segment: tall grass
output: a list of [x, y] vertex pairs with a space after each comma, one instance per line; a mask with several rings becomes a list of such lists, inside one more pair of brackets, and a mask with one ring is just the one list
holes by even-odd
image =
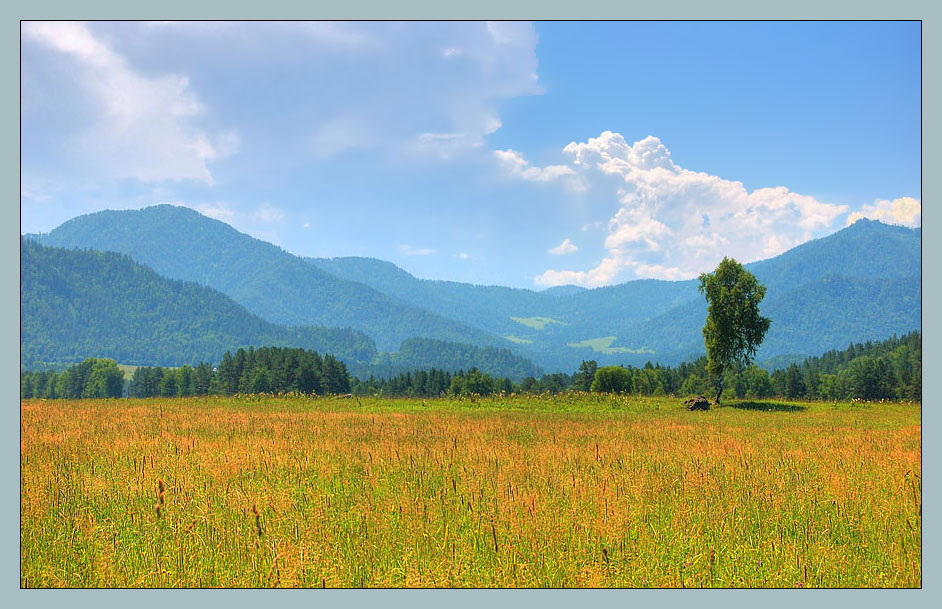
[[902, 404], [855, 405], [742, 403], [706, 412], [686, 412], [675, 400], [576, 395], [430, 401], [272, 397], [23, 402], [21, 425], [21, 585], [25, 587], [327, 586], [672, 587], [909, 587], [921, 585], [921, 406]]

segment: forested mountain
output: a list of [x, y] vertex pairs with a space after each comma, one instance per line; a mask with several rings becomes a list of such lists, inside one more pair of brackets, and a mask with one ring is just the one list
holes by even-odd
[[[920, 327], [921, 277], [875, 279], [851, 278], [840, 275], [828, 275], [785, 292], [771, 290], [761, 305], [762, 314], [772, 320], [772, 325], [757, 353], [758, 362], [780, 355], [794, 355], [794, 359], [846, 345], [851, 342], [864, 342], [879, 337], [904, 334]], [[702, 326], [706, 315], [706, 302], [697, 298], [652, 319], [637, 324], [623, 332], [628, 341], [649, 346], [656, 353], [667, 355], [665, 362], [687, 359], [703, 352]]]
[[306, 258], [311, 264], [338, 277], [362, 283], [410, 304], [423, 307], [438, 314], [464, 320], [477, 328], [502, 335], [517, 331], [521, 326], [512, 320], [514, 316], [523, 318], [545, 314], [547, 298], [541, 294], [530, 290], [496, 286], [483, 286], [455, 282], [418, 279], [391, 263], [370, 258], [345, 257], [329, 259]]
[[240, 348], [281, 346], [309, 349], [336, 356], [363, 376], [390, 376], [405, 370], [435, 365], [453, 371], [475, 367], [488, 372], [517, 379], [542, 373], [533, 363], [504, 349], [468, 345], [430, 339], [407, 339], [396, 352], [379, 354], [369, 336], [354, 330], [304, 326], [284, 326], [270, 323], [254, 315], [222, 293], [197, 283], [167, 279], [120, 253], [45, 247], [30, 240], [21, 240], [21, 351], [23, 368], [58, 367], [90, 357], [110, 358], [125, 364], [152, 366], [176, 366], [217, 360], [222, 353]]
[[831, 275], [841, 275], [851, 278], [875, 279], [919, 276], [921, 269], [921, 230], [884, 224], [878, 221], [863, 219], [829, 236], [804, 243], [774, 258], [745, 265], [769, 290], [771, 296], [776, 292], [784, 292]]
[[[171, 277], [193, 280], [218, 289], [266, 320], [287, 324], [314, 324], [351, 327], [373, 337], [381, 350], [391, 351], [413, 337], [508, 349], [547, 370], [572, 370], [585, 358], [603, 364], [642, 364], [647, 361], [674, 364], [703, 354], [702, 329], [707, 307], [695, 281], [638, 280], [590, 290], [569, 286], [538, 292], [532, 290], [418, 279], [391, 263], [367, 258], [301, 259], [185, 208], [159, 206], [138, 211], [102, 212], [73, 219], [39, 239], [51, 244], [121, 251]], [[879, 340], [921, 328], [921, 231], [862, 220], [832, 235], [806, 243], [776, 257], [746, 265], [768, 289], [762, 313], [772, 318], [772, 327], [759, 353], [760, 360], [786, 355], [803, 356], [842, 347], [853, 341]]]
[[402, 300], [444, 315], [460, 318], [477, 327], [501, 334], [526, 332], [527, 325], [513, 319], [544, 317], [564, 322], [558, 325], [573, 326], [567, 333], [567, 338], [587, 338], [581, 328], [595, 328], [614, 320], [622, 324], [647, 318], [697, 296], [696, 282], [674, 282], [655, 280], [640, 280], [591, 290], [570, 286], [538, 292], [500, 286], [485, 286], [446, 281], [418, 279], [391, 263], [369, 258], [343, 257], [330, 259], [306, 258], [314, 265], [339, 277], [363, 283]]
[[47, 363], [77, 362], [89, 357], [107, 357], [126, 364], [157, 365], [178, 365], [217, 360], [223, 352], [253, 345], [272, 345], [302, 347], [330, 353], [350, 361], [372, 361], [376, 351], [373, 342], [366, 335], [353, 330], [304, 326], [290, 327], [273, 324], [252, 314], [220, 292], [195, 283], [168, 279], [122, 254], [85, 250], [68, 250], [43, 246], [24, 239], [21, 243], [21, 357], [24, 368], [37, 367]]
[[514, 354], [506, 349], [459, 344], [431, 339], [414, 338], [403, 342], [398, 352], [378, 354], [371, 364], [354, 363], [350, 365], [351, 373], [362, 378], [373, 376], [385, 378], [416, 369], [437, 368], [448, 372], [465, 371], [474, 368], [493, 376], [506, 377], [518, 381], [529, 376], [537, 377], [542, 376], [543, 371], [529, 360]]
[[45, 245], [70, 248], [78, 247], [122, 253], [170, 278], [196, 282], [224, 293], [253, 313], [273, 323], [292, 325], [311, 325], [355, 328], [372, 337], [380, 349], [393, 350], [407, 338], [423, 337], [486, 345], [498, 345], [500, 338], [456, 320], [447, 318], [402, 302], [363, 284], [345, 280], [325, 272], [271, 244], [240, 233], [225, 223], [208, 218], [188, 208], [165, 205], [159, 205], [141, 210], [99, 212], [74, 218], [47, 234], [30, 236]]
[[[417, 279], [391, 263], [365, 258], [307, 259], [313, 264], [340, 277], [362, 282], [379, 290], [446, 315], [457, 316], [473, 325], [506, 336], [516, 349], [548, 369], [569, 369], [581, 358], [594, 358], [604, 363], [628, 363], [639, 365], [649, 360], [673, 363], [703, 354], [702, 328], [707, 306], [697, 289], [697, 280], [679, 281], [640, 280], [589, 290], [569, 286], [545, 292]], [[920, 265], [921, 231], [863, 219], [835, 234], [803, 244], [776, 257], [746, 265], [768, 289], [762, 311], [774, 321], [760, 352], [760, 359], [785, 354], [809, 355], [857, 341], [875, 340], [920, 328]]]

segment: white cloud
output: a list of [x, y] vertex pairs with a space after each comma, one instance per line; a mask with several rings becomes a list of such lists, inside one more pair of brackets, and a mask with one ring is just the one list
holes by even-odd
[[324, 158], [335, 155], [348, 150], [367, 149], [377, 144], [377, 138], [372, 127], [363, 120], [349, 113], [344, 113], [328, 119], [317, 128], [313, 137], [313, 147], [315, 155], [319, 158]]
[[580, 178], [590, 181], [602, 174], [619, 178], [620, 187], [613, 194], [620, 206], [610, 221], [604, 244], [608, 254], [596, 267], [588, 270], [548, 270], [534, 278], [538, 285], [576, 284], [591, 287], [606, 285], [632, 276], [668, 279], [687, 279], [714, 268], [725, 255], [746, 262], [773, 256], [812, 238], [819, 232], [831, 227], [835, 220], [847, 211], [847, 206], [823, 203], [810, 196], [794, 193], [784, 187], [762, 188], [750, 192], [739, 182], [681, 168], [674, 163], [668, 149], [658, 138], [651, 136], [629, 145], [620, 134], [606, 131], [597, 138], [571, 143], [564, 148]]
[[239, 148], [239, 134], [231, 130], [213, 135], [205, 133], [193, 124], [193, 120], [204, 112], [204, 107], [184, 75], [145, 76], [134, 70], [124, 58], [94, 36], [86, 24], [78, 22], [23, 22], [22, 33], [24, 41], [39, 44], [70, 57], [80, 81], [96, 104], [97, 120], [70, 140], [67, 145], [74, 155], [117, 177], [131, 177], [146, 181], [194, 179], [212, 184], [213, 178], [205, 162], [234, 154]]
[[51, 197], [46, 192], [44, 187], [38, 183], [28, 183], [25, 178], [21, 180], [21, 199], [28, 199], [32, 201], [42, 203], [51, 200]]
[[239, 209], [225, 202], [204, 203], [193, 205], [177, 201], [173, 205], [185, 205], [191, 207], [203, 215], [224, 222], [239, 231], [250, 235], [256, 238], [276, 244], [280, 244], [280, 237], [275, 228], [283, 223], [285, 216], [284, 211], [268, 203], [263, 203], [250, 210]]
[[263, 203], [253, 212], [253, 217], [256, 222], [264, 224], [275, 224], [281, 222], [284, 218], [284, 211], [267, 203]]
[[570, 238], [565, 238], [561, 244], [555, 247], [548, 250], [548, 253], [554, 255], [563, 255], [571, 253], [578, 251], [578, 247], [571, 243]]
[[[335, 46], [356, 47], [356, 52], [331, 55], [331, 63], [315, 67], [320, 91], [343, 91], [343, 95], [319, 95], [311, 100], [311, 119], [317, 155], [326, 156], [351, 148], [380, 149], [449, 158], [484, 147], [485, 137], [500, 129], [499, 105], [502, 100], [542, 93], [537, 77], [536, 32], [531, 23], [438, 22], [434, 23], [408, 22], [374, 23], [358, 22], [320, 25], [338, 39]], [[319, 38], [323, 43], [329, 38], [322, 34]], [[325, 138], [333, 145], [322, 145]]]
[[235, 211], [230, 207], [224, 203], [220, 202], [214, 203], [205, 203], [194, 206], [194, 209], [203, 215], [228, 223], [231, 222], [235, 215]]
[[357, 48], [370, 43], [369, 37], [361, 31], [357, 30], [355, 23], [316, 21], [306, 21], [302, 22], [295, 22], [294, 25], [309, 36], [315, 41], [333, 47], [340, 47]]
[[399, 245], [399, 251], [402, 255], [409, 256], [426, 256], [431, 255], [435, 253], [435, 249], [424, 248], [420, 248], [416, 249], [407, 244]]
[[467, 260], [471, 256], [465, 252], [461, 252], [457, 254], [457, 257], [462, 260]]
[[469, 135], [464, 133], [421, 133], [416, 137], [411, 149], [416, 152], [434, 155], [442, 159], [448, 159], [470, 148], [479, 147], [484, 142], [478, 141], [471, 141]]
[[[212, 162], [241, 150], [240, 134], [214, 122], [210, 110], [221, 115], [237, 115], [235, 100], [215, 98], [211, 83], [235, 83], [253, 91], [248, 101], [257, 112], [245, 125], [245, 133], [277, 133], [292, 125], [282, 149], [317, 161], [350, 151], [373, 151], [450, 159], [466, 154], [487, 154], [486, 138], [501, 128], [500, 107], [505, 100], [542, 93], [537, 74], [537, 33], [532, 24], [521, 22], [313, 22], [148, 22], [137, 24], [23, 22], [24, 65], [32, 78], [44, 78], [50, 60], [35, 51], [40, 45], [67, 58], [84, 91], [89, 92], [99, 110], [92, 124], [63, 102], [55, 102], [56, 112], [85, 126], [70, 146], [74, 157], [87, 159], [89, 165], [107, 168], [114, 177], [133, 177], [146, 181], [194, 179], [213, 184]], [[55, 91], [60, 82], [30, 89], [26, 93]], [[224, 49], [228, 60], [219, 62], [215, 49]], [[256, 137], [252, 147], [266, 145], [264, 137]], [[136, 58], [148, 56], [146, 65]]]
[[872, 204], [865, 204], [860, 211], [851, 213], [847, 220], [847, 226], [862, 218], [867, 218], [881, 221], [885, 223], [907, 226], [913, 228], [921, 226], [921, 201], [911, 197], [903, 197], [892, 200], [878, 199]]
[[551, 181], [563, 176], [574, 175], [575, 171], [570, 167], [563, 165], [554, 165], [541, 168], [530, 165], [519, 152], [512, 150], [496, 150], [492, 153], [504, 171], [514, 177], [531, 181]]

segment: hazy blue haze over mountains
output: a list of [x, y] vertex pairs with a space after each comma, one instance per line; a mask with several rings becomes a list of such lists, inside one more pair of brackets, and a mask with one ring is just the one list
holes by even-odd
[[[217, 288], [268, 321], [352, 327], [373, 337], [382, 351], [394, 351], [404, 339], [418, 337], [509, 348], [548, 370], [573, 371], [584, 357], [604, 363], [642, 364], [649, 360], [669, 364], [704, 353], [701, 330], [707, 308], [694, 280], [676, 282], [643, 280], [590, 290], [569, 286], [538, 293], [530, 290], [418, 279], [390, 263], [368, 258], [302, 259], [183, 207], [159, 206], [139, 211], [101, 212], [76, 218], [38, 239], [49, 245], [120, 251], [170, 277], [192, 280]], [[774, 321], [758, 359], [788, 354], [814, 355], [855, 342], [875, 340], [920, 329], [921, 299], [920, 265], [921, 231], [864, 220], [825, 238], [808, 242], [777, 257], [747, 265], [769, 289], [761, 310]]]

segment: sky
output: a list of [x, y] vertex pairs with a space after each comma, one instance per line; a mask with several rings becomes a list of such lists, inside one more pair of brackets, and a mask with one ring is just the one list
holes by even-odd
[[70, 218], [103, 209], [136, 209], [161, 203], [187, 206], [300, 256], [364, 256], [391, 261], [418, 277], [536, 289], [568, 284], [596, 287], [642, 278], [687, 279], [712, 270], [725, 255], [745, 263], [775, 256], [805, 241], [831, 234], [862, 217], [913, 227], [921, 225], [921, 31], [919, 22], [23, 22], [21, 29], [21, 231], [46, 233]]

